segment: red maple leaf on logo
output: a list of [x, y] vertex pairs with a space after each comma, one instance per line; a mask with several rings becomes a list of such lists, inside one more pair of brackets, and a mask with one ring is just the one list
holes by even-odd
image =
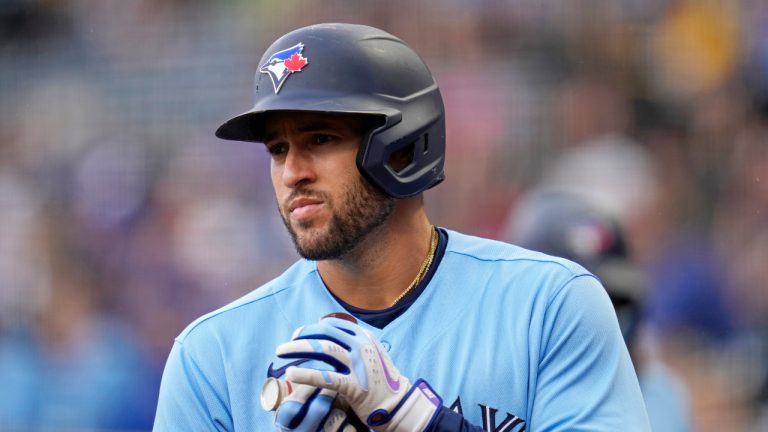
[[289, 72], [299, 72], [307, 63], [307, 59], [298, 53], [294, 53], [290, 58], [285, 60], [284, 64], [286, 68]]

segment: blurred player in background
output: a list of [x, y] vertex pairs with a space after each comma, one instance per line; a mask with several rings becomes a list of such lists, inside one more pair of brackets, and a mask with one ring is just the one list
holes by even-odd
[[[442, 97], [432, 74], [416, 53], [396, 37], [375, 28], [344, 24], [323, 24], [299, 29], [282, 36], [267, 49], [256, 70], [255, 107], [223, 124], [216, 133], [222, 139], [262, 142], [271, 156], [271, 176], [280, 213], [302, 259], [277, 278], [235, 302], [197, 320], [176, 338], [163, 378], [154, 430], [249, 430], [336, 431], [362, 427], [379, 431], [399, 431], [650, 430], [637, 378], [606, 291], [590, 272], [570, 261], [431, 225], [424, 208], [423, 192], [444, 180], [445, 122]], [[260, 408], [260, 390], [266, 379], [283, 379], [290, 393], [273, 414]], [[356, 317], [356, 322], [322, 316], [343, 311]]]
[[577, 262], [596, 275], [605, 287], [617, 314], [621, 329], [637, 370], [652, 427], [655, 432], [683, 432], [692, 430], [688, 395], [681, 380], [654, 355], [653, 350], [639, 340], [643, 311], [644, 275], [631, 258], [624, 231], [617, 221], [582, 197], [554, 188], [541, 188], [532, 190], [522, 197], [510, 216], [505, 236], [506, 240], [521, 246]]

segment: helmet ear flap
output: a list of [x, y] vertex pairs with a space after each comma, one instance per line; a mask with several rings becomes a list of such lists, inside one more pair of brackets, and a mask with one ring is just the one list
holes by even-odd
[[421, 192], [440, 183], [443, 179], [444, 151], [444, 116], [439, 116], [430, 123], [409, 131], [409, 124], [400, 122], [390, 127], [384, 126], [371, 132], [363, 142], [357, 158], [358, 168], [369, 181], [377, 186], [390, 196], [397, 198], [404, 198], [416, 195]]
[[401, 149], [393, 151], [385, 163], [387, 167], [398, 175], [402, 174], [413, 165], [416, 147], [417, 147], [415, 142], [413, 142]]

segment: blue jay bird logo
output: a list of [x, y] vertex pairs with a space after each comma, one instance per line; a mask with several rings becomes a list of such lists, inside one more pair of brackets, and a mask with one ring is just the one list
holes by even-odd
[[308, 59], [302, 55], [304, 44], [300, 42], [296, 45], [287, 49], [278, 52], [272, 55], [260, 68], [260, 72], [268, 75], [273, 83], [275, 94], [277, 94], [288, 77], [293, 73], [300, 72], [308, 63]]

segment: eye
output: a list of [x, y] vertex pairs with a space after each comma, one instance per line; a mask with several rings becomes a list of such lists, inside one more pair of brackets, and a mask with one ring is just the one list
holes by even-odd
[[316, 144], [320, 145], [328, 143], [334, 140], [335, 138], [334, 136], [327, 134], [323, 134], [319, 133], [314, 135], [314, 144]]
[[266, 145], [266, 149], [269, 154], [274, 157], [282, 155], [286, 153], [287, 151], [287, 145], [280, 143], [276, 143], [274, 144], [268, 144]]

